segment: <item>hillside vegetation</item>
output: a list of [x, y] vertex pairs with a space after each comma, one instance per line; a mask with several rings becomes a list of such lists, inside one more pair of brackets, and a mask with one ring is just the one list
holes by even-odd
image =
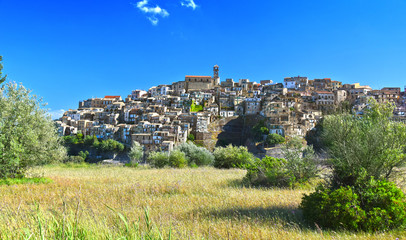
[[184, 169], [139, 169], [116, 167], [94, 166], [71, 168], [60, 166], [47, 166], [34, 169], [31, 174], [42, 175], [54, 181], [46, 184], [0, 185], [0, 193], [2, 197], [0, 219], [0, 233], [2, 239], [132, 239], [140, 238], [149, 239], [163, 238], [182, 239], [352, 239], [393, 239], [406, 237], [406, 232], [396, 232], [369, 234], [363, 233], [323, 231], [315, 227], [306, 225], [298, 208], [303, 194], [311, 191], [304, 190], [245, 188], [240, 184], [247, 171], [238, 169], [222, 170], [212, 168]]

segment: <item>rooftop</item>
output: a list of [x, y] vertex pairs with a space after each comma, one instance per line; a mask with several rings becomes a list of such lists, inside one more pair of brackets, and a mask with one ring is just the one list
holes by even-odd
[[199, 76], [189, 75], [184, 76], [187, 78], [213, 78], [210, 76]]

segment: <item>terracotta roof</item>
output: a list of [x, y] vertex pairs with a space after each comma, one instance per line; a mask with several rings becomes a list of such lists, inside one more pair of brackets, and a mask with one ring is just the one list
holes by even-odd
[[120, 98], [122, 96], [106, 96], [103, 98], [115, 98], [113, 99], [117, 98]]
[[213, 78], [210, 76], [199, 76], [187, 75], [184, 77], [189, 78]]
[[332, 92], [324, 91], [316, 91], [317, 94], [334, 94]]

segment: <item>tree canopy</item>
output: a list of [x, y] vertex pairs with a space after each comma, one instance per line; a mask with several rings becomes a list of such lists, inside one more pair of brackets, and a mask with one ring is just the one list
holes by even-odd
[[376, 179], [389, 179], [399, 167], [405, 166], [406, 160], [406, 125], [402, 123], [390, 121], [394, 107], [391, 103], [382, 104], [378, 104], [375, 100], [371, 100], [367, 111], [361, 116], [352, 115], [347, 113], [325, 117], [323, 124], [323, 129], [322, 138], [326, 148], [331, 158], [331, 164], [333, 171], [332, 183], [338, 187], [340, 186], [353, 185], [362, 178], [369, 179], [373, 177]]
[[21, 84], [11, 83], [7, 83], [0, 88], [0, 178], [15, 177], [22, 177], [28, 168], [32, 166], [63, 160], [66, 156], [66, 150], [61, 144], [61, 140], [57, 134], [56, 128], [41, 99], [31, 94], [31, 91], [27, 89]]

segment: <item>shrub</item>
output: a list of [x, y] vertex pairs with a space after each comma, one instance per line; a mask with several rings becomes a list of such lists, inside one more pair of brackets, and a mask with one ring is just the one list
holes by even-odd
[[142, 158], [144, 154], [143, 148], [138, 142], [134, 141], [131, 148], [129, 153], [128, 154], [129, 158], [130, 156], [130, 163], [132, 164], [139, 163]]
[[312, 179], [317, 177], [319, 171], [317, 170], [316, 156], [314, 152], [313, 147], [309, 146], [303, 147], [302, 143], [300, 138], [292, 138], [282, 149], [283, 155], [287, 162], [285, 166], [286, 170], [294, 177], [294, 183], [303, 183], [307, 182]]
[[89, 152], [88, 151], [82, 152], [84, 151], [80, 151], [78, 155], [83, 158], [84, 162], [86, 160], [89, 155]]
[[91, 136], [89, 135], [85, 137], [84, 142], [85, 145], [90, 146], [97, 147], [99, 145], [99, 141], [95, 135]]
[[171, 152], [169, 156], [169, 166], [177, 168], [182, 168], [187, 166], [188, 164], [186, 157], [184, 153], [178, 150], [175, 150]]
[[278, 134], [272, 133], [273, 134], [269, 134], [266, 139], [265, 143], [268, 145], [274, 145], [278, 144], [283, 143], [285, 142], [285, 138], [282, 136]]
[[169, 165], [169, 156], [167, 152], [151, 152], [149, 155], [147, 160], [150, 165], [157, 168], [162, 168]]
[[195, 141], [195, 136], [194, 135], [190, 133], [189, 135], [188, 133], [187, 140], [189, 141], [193, 141], [191, 142]]
[[194, 165], [201, 166], [208, 165], [212, 165], [214, 161], [214, 157], [212, 153], [208, 150], [206, 148], [197, 146], [190, 142], [186, 142], [188, 143], [183, 143], [176, 147], [177, 150], [179, 150], [184, 153], [187, 159], [190, 166]]
[[162, 168], [166, 166], [168, 166], [178, 168], [182, 168], [187, 166], [188, 164], [186, 157], [184, 153], [178, 150], [175, 150], [170, 153], [166, 152], [151, 152], [148, 157], [147, 159], [148, 163], [154, 167], [158, 168]]
[[383, 231], [398, 228], [406, 225], [406, 206], [405, 197], [402, 191], [393, 183], [384, 180], [380, 181], [371, 178], [368, 182], [357, 186], [342, 186], [335, 190], [321, 186], [317, 188], [316, 192], [304, 196], [300, 207], [306, 220], [311, 224], [316, 223], [320, 226], [333, 229], [344, 228], [348, 230]]
[[83, 163], [85, 160], [86, 159], [81, 156], [70, 156], [66, 158], [64, 162], [65, 163]]
[[269, 129], [266, 126], [264, 121], [262, 120], [261, 120], [253, 126], [252, 131], [253, 134], [256, 140], [258, 140], [263, 141], [262, 136], [267, 134], [269, 133]]
[[135, 162], [129, 162], [131, 163], [126, 163], [125, 165], [126, 167], [137, 168], [139, 165], [139, 163]]
[[372, 100], [369, 103], [369, 108], [362, 117], [346, 114], [327, 116], [323, 122], [323, 128], [322, 139], [327, 151], [331, 158], [331, 164], [333, 172], [331, 182], [334, 188], [348, 185], [352, 186], [361, 179], [361, 173], [366, 174], [367, 179], [373, 177], [376, 179], [389, 179], [394, 176], [397, 170], [402, 168], [406, 163], [406, 125], [399, 122], [393, 122], [390, 120], [394, 107], [392, 104], [379, 104]]
[[247, 173], [244, 179], [244, 181], [255, 186], [264, 186], [269, 187], [273, 186], [280, 187], [291, 187], [294, 181], [294, 176], [287, 171], [286, 166], [287, 162], [285, 159], [277, 158], [267, 156], [262, 159], [256, 158], [253, 163], [247, 166]]
[[245, 181], [253, 185], [270, 187], [268, 186], [285, 187], [293, 187], [307, 183], [312, 179], [316, 178], [318, 173], [315, 157], [316, 157], [311, 146], [303, 147], [301, 138], [292, 138], [282, 149], [284, 159], [269, 157], [267, 156], [262, 159], [256, 159], [253, 163], [247, 166], [247, 173]]
[[236, 168], [234, 167], [240, 168], [244, 167], [246, 164], [250, 164], [252, 162], [253, 156], [252, 154], [248, 152], [247, 148], [242, 146], [239, 147], [233, 146], [231, 144], [226, 147], [218, 147], [214, 150], [213, 154], [215, 159], [214, 162], [214, 166], [217, 168]]
[[99, 145], [99, 149], [104, 152], [120, 152], [124, 150], [124, 145], [121, 143], [112, 139], [102, 141]]

